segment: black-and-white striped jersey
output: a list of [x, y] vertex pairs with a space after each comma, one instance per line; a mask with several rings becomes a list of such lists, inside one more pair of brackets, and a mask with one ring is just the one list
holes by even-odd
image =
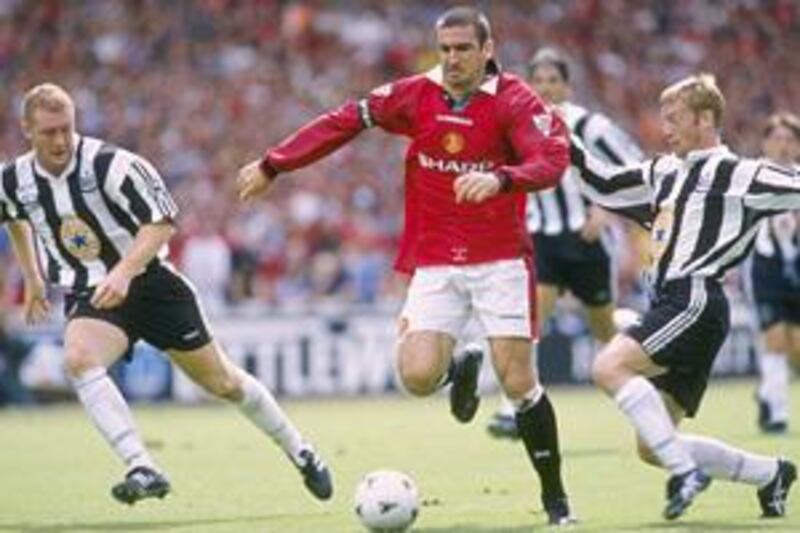
[[[2, 169], [0, 184], [0, 204], [4, 220], [23, 219], [29, 221], [36, 237], [38, 257], [51, 283], [75, 291], [96, 285], [129, 250], [140, 225], [175, 219], [178, 209], [154, 167], [141, 156], [94, 138], [77, 136], [72, 160], [61, 176], [52, 176], [36, 162], [33, 152], [27, 153], [6, 164]], [[165, 245], [158, 253], [159, 259], [164, 259], [168, 251]]]
[[[782, 261], [791, 262], [800, 257], [800, 210], [781, 214], [771, 217], [762, 223], [756, 238], [755, 253], [765, 257], [779, 257]], [[799, 167], [795, 167], [796, 172]]]
[[611, 166], [588, 153], [579, 140], [574, 138], [571, 151], [572, 163], [579, 169], [584, 190], [591, 199], [604, 207], [638, 221], [651, 231], [651, 257], [650, 280], [656, 292], [666, 281], [694, 277], [720, 279], [727, 270], [742, 261], [751, 249], [762, 218], [800, 207], [800, 175], [796, 170], [781, 167], [759, 160], [740, 158], [722, 145], [710, 149], [693, 151], [684, 160], [673, 155], [658, 157], [636, 165], [625, 167]]
[[[530, 233], [539, 233], [552, 236], [567, 232], [579, 232], [586, 222], [589, 202], [582, 193], [578, 178], [573, 168], [568, 168], [559, 184], [554, 188], [544, 191], [529, 194], [527, 205], [527, 228]], [[598, 113], [590, 113], [586, 108], [566, 102], [558, 106], [559, 111], [573, 134], [581, 139], [584, 145], [596, 156], [610, 163], [618, 165], [626, 165], [640, 162], [644, 158], [642, 153], [632, 138], [605, 116]]]

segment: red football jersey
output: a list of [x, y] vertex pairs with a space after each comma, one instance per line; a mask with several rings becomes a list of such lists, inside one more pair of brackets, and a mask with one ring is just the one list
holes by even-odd
[[[511, 74], [495, 73], [463, 102], [454, 102], [442, 87], [440, 67], [425, 74], [402, 79], [374, 90], [364, 99], [346, 104], [314, 120], [265, 153], [263, 167], [279, 172], [290, 171], [306, 165], [335, 150], [366, 128], [376, 126], [390, 132], [407, 136], [412, 140], [405, 158], [405, 226], [395, 267], [409, 273], [417, 266], [474, 264], [529, 255], [532, 246], [525, 225], [526, 192], [555, 186], [568, 165], [568, 137], [565, 125], [522, 80]], [[471, 171], [495, 172], [501, 179], [503, 192], [483, 202], [456, 204], [453, 183], [457, 177]]]

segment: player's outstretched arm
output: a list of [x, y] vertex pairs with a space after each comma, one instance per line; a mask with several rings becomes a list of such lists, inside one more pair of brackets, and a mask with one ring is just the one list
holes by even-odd
[[607, 209], [632, 219], [640, 224], [647, 225], [652, 215], [651, 203], [652, 199], [651, 176], [660, 158], [626, 166], [620, 166], [607, 163], [596, 157], [585, 147], [580, 139], [573, 135], [571, 138], [570, 157], [571, 164], [578, 172], [583, 193], [593, 202]]
[[13, 220], [6, 223], [7, 229], [14, 251], [23, 273], [24, 285], [24, 316], [27, 324], [35, 324], [44, 320], [50, 311], [50, 307], [46, 293], [46, 286], [39, 269], [34, 247], [32, 230], [27, 222], [23, 220]]
[[795, 168], [782, 167], [774, 164], [761, 161], [743, 160], [737, 163], [736, 171], [752, 173], [752, 179], [743, 199], [745, 207], [769, 215], [791, 210], [800, 209], [800, 172]]

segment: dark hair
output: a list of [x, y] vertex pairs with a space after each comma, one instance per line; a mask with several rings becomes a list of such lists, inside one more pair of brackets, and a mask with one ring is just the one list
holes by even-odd
[[800, 120], [797, 115], [789, 112], [779, 112], [770, 116], [764, 128], [763, 135], [765, 137], [769, 136], [775, 129], [783, 127], [791, 131], [795, 138], [800, 142]]
[[488, 20], [486, 16], [475, 8], [464, 6], [460, 6], [449, 9], [438, 18], [435, 25], [435, 29], [466, 26], [472, 26], [475, 30], [479, 45], [482, 46], [491, 38], [491, 28]]
[[537, 51], [528, 63], [528, 73], [531, 77], [537, 68], [544, 65], [550, 65], [557, 69], [564, 82], [569, 82], [570, 73], [569, 70], [569, 64], [565, 56], [555, 49], [547, 47]]

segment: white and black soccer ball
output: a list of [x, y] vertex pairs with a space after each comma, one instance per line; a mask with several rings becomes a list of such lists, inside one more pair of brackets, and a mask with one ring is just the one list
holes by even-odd
[[357, 487], [355, 494], [355, 511], [362, 524], [372, 533], [400, 533], [406, 531], [415, 520], [419, 512], [419, 505], [418, 492], [414, 482], [409, 476], [401, 472], [389, 470], [378, 470], [366, 474]]

